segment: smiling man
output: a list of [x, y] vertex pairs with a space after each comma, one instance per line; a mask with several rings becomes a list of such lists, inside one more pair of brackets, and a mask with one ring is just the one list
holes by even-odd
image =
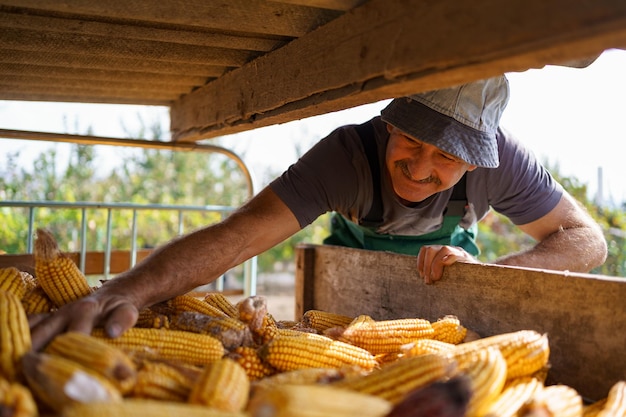
[[71, 330], [89, 333], [95, 325], [103, 325], [109, 336], [117, 337], [136, 322], [139, 310], [213, 281], [231, 268], [283, 241], [327, 212], [334, 212], [328, 244], [416, 255], [417, 270], [425, 283], [441, 279], [444, 266], [457, 262], [477, 262], [478, 248], [475, 243], [476, 225], [491, 208], [503, 214], [537, 242], [534, 248], [499, 259], [497, 263], [530, 267], [587, 272], [605, 261], [607, 247], [599, 226], [536, 160], [532, 153], [499, 126], [500, 117], [506, 105], [509, 93], [507, 80], [503, 76], [393, 100], [377, 117], [363, 124], [340, 127], [318, 143], [276, 180], [222, 222], [198, 230], [163, 245], [129, 271], [122, 273], [89, 296], [62, 307], [50, 317], [31, 320], [33, 347], [39, 349], [60, 332]]

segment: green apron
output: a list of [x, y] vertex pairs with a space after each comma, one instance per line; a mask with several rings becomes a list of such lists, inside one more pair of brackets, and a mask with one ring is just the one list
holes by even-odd
[[461, 216], [444, 216], [443, 226], [438, 230], [421, 236], [391, 235], [375, 233], [374, 228], [361, 226], [354, 223], [337, 213], [333, 213], [331, 220], [331, 234], [322, 242], [325, 244], [380, 251], [387, 251], [402, 254], [417, 255], [421, 247], [425, 245], [448, 245], [461, 247], [470, 254], [477, 256], [480, 252], [475, 242], [477, 231], [477, 224], [473, 225], [469, 230], [463, 229], [459, 224]]

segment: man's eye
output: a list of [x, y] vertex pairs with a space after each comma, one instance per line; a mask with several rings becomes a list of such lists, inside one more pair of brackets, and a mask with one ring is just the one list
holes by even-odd
[[443, 153], [441, 153], [441, 156], [447, 160], [451, 161], [455, 161], [458, 160], [454, 157], [453, 157], [450, 155]]

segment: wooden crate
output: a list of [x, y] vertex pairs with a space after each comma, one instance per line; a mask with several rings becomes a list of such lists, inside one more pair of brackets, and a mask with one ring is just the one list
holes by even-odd
[[296, 297], [296, 318], [309, 309], [318, 309], [352, 316], [366, 314], [378, 319], [417, 317], [434, 320], [448, 314], [455, 314], [465, 326], [484, 336], [526, 329], [548, 334], [551, 350], [548, 384], [561, 383], [576, 388], [585, 399], [592, 400], [606, 396], [610, 387], [619, 380], [626, 379], [626, 279], [595, 275], [490, 265], [456, 264], [446, 268], [443, 279], [433, 285], [425, 285], [417, 275], [415, 257], [388, 253], [329, 246], [302, 245], [297, 248]]

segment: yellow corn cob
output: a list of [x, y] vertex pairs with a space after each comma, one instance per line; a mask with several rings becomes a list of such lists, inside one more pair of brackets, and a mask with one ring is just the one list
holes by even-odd
[[451, 376], [455, 371], [455, 364], [447, 356], [436, 354], [427, 354], [413, 357], [402, 358], [364, 376], [350, 377], [330, 385], [340, 388], [345, 388], [372, 395], [378, 396], [389, 401], [393, 404], [398, 404], [410, 392], [431, 383]]
[[250, 392], [250, 382], [243, 367], [233, 360], [226, 357], [206, 366], [204, 370], [193, 387], [188, 399], [188, 403], [203, 405], [223, 411], [232, 412], [242, 411], [246, 406]]
[[117, 338], [110, 338], [105, 335], [102, 329], [94, 329], [92, 335], [103, 340], [121, 349], [133, 357], [177, 361], [197, 365], [205, 365], [218, 360], [224, 355], [225, 351], [221, 342], [212, 336], [174, 330], [160, 329], [130, 328]]
[[431, 323], [434, 331], [432, 338], [433, 339], [453, 344], [459, 344], [463, 341], [467, 334], [467, 329], [461, 325], [460, 321], [456, 316], [448, 315], [434, 322]]
[[255, 341], [259, 345], [264, 344], [275, 337], [275, 332], [278, 327], [275, 320], [267, 310], [267, 303], [265, 298], [261, 296], [251, 296], [240, 301], [237, 305], [239, 319], [247, 325], [252, 333]]
[[549, 355], [549, 345], [547, 335], [530, 330], [522, 330], [520, 331], [500, 334], [457, 345], [455, 348], [455, 353], [460, 355], [466, 352], [483, 349], [489, 346], [495, 346], [501, 351], [507, 363], [507, 379], [511, 379], [522, 376], [528, 376], [546, 367], [548, 363]]
[[239, 312], [236, 306], [228, 300], [228, 299], [224, 294], [220, 293], [209, 293], [205, 296], [204, 300], [206, 303], [218, 309], [224, 313], [228, 316], [232, 318], [239, 318]]
[[480, 350], [467, 352], [460, 355], [455, 355], [460, 373], [468, 377], [472, 394], [466, 413], [466, 417], [480, 416], [484, 415], [485, 411], [493, 404], [502, 391], [506, 380], [507, 372], [507, 367], [506, 362], [498, 347], [490, 346]]
[[324, 334], [336, 339], [349, 343], [367, 350], [373, 354], [396, 352], [400, 351], [400, 347], [405, 344], [420, 338], [431, 338], [434, 332], [430, 322], [423, 319], [401, 319], [377, 321], [366, 315], [361, 315], [353, 320], [347, 327], [337, 327], [325, 330]]
[[14, 267], [10, 267], [6, 268], [0, 268], [0, 290], [8, 291], [16, 295], [21, 300], [27, 292], [33, 289], [36, 285], [35, 279], [29, 273], [20, 271], [20, 270]]
[[143, 361], [141, 366], [137, 374], [137, 380], [132, 393], [132, 397], [137, 398], [146, 398], [164, 401], [186, 402], [193, 386], [198, 379], [202, 371], [202, 368], [192, 368], [188, 367], [184, 368], [169, 363], [149, 361]]
[[219, 339], [227, 350], [232, 350], [240, 346], [251, 346], [254, 342], [251, 331], [247, 325], [238, 319], [225, 316], [217, 317], [189, 311], [180, 313], [173, 317], [171, 323], [170, 328], [176, 330], [182, 330], [202, 334], [207, 334]]
[[38, 417], [38, 410], [34, 399], [29, 389], [20, 383], [14, 382], [10, 382], [6, 379], [0, 378], [0, 416], [23, 417]]
[[403, 353], [397, 352], [393, 352], [391, 353], [387, 353], [376, 355], [375, 356], [377, 362], [378, 362], [379, 366], [382, 366], [396, 361], [405, 356]]
[[522, 408], [519, 414], [521, 417], [541, 415], [564, 417], [581, 417], [583, 414], [583, 403], [582, 398], [574, 388], [564, 385], [550, 385], [537, 390], [533, 396]]
[[382, 417], [387, 415], [392, 408], [389, 402], [380, 398], [347, 390], [334, 388], [327, 386], [305, 385], [283, 385], [257, 392], [251, 399], [248, 410], [251, 416], [256, 417], [268, 416], [283, 417], [319, 417], [323, 416], [344, 417]]
[[309, 385], [328, 384], [350, 378], [354, 378], [359, 376], [363, 376], [370, 373], [357, 366], [345, 366], [338, 368], [303, 368], [295, 370], [282, 372], [263, 378], [253, 382], [251, 387], [253, 391], [272, 388], [279, 385]]
[[376, 358], [367, 351], [356, 346], [320, 335], [303, 332], [301, 337], [276, 337], [260, 349], [259, 353], [264, 360], [279, 371], [286, 371], [303, 368], [336, 368], [346, 365], [356, 365], [367, 369], [371, 369], [377, 366]]
[[74, 362], [59, 356], [42, 353], [31, 352], [25, 355], [24, 366], [24, 372], [29, 386], [36, 397], [57, 412], [61, 411], [67, 405], [78, 402], [87, 403], [121, 401], [122, 397], [118, 390], [106, 379]]
[[37, 285], [36, 287], [29, 291], [25, 294], [21, 301], [25, 310], [28, 315], [35, 314], [48, 313], [56, 309], [56, 306], [40, 285]]
[[312, 328], [321, 333], [330, 328], [337, 327], [346, 327], [355, 319], [353, 317], [317, 310], [309, 310], [303, 314], [301, 322], [304, 327]]
[[42, 229], [37, 229], [37, 237], [35, 241], [34, 257], [35, 261], [35, 270], [37, 281], [41, 286], [50, 298], [58, 307], [75, 300], [90, 294], [93, 292], [85, 277], [73, 261], [60, 251], [57, 243], [53, 236], [49, 231]]
[[275, 374], [277, 372], [274, 368], [262, 361], [256, 349], [249, 346], [240, 346], [231, 351], [227, 356], [234, 360], [242, 366], [251, 382], [252, 381], [256, 381]]
[[174, 416], [195, 417], [250, 417], [249, 415], [240, 412], [236, 413], [220, 411], [203, 406], [184, 403], [179, 403], [146, 399], [125, 399], [124, 401], [115, 403], [101, 403], [96, 406], [88, 404], [75, 404], [64, 408], [60, 417], [155, 417], [170, 417]]
[[605, 397], [588, 405], [584, 405], [583, 408], [583, 417], [597, 417], [599, 414], [604, 408], [606, 404], [607, 398], [608, 397]]
[[167, 305], [172, 308], [174, 313], [176, 314], [184, 312], [194, 312], [216, 317], [226, 317], [225, 313], [203, 301], [190, 295], [180, 295], [168, 300]]
[[415, 356], [423, 354], [436, 353], [444, 354], [452, 352], [455, 348], [454, 344], [438, 340], [432, 339], [420, 339], [402, 346], [401, 349], [405, 356]]
[[536, 391], [543, 388], [543, 383], [536, 378], [526, 376], [513, 379], [506, 383], [502, 391], [498, 397], [485, 412], [485, 417], [516, 417], [519, 411], [525, 403], [529, 401], [534, 395]]
[[154, 311], [150, 308], [145, 308], [141, 310], [140, 309], [138, 318], [135, 327], [148, 328], [154, 328], [158, 329], [163, 328], [170, 329], [170, 320], [169, 316]]
[[56, 336], [45, 349], [46, 353], [57, 355], [73, 361], [101, 375], [107, 379], [123, 394], [129, 393], [136, 381], [136, 367], [128, 355], [121, 350], [102, 340], [83, 333], [75, 332], [68, 332]]
[[30, 350], [32, 345], [29, 325], [25, 311], [18, 297], [14, 294], [10, 292], [0, 290], [0, 375], [10, 381], [14, 381], [20, 376], [21, 370], [21, 360], [24, 354]]
[[607, 417], [626, 416], [626, 380], [622, 380], [615, 383], [610, 389], [603, 409], [598, 413], [597, 417]]

